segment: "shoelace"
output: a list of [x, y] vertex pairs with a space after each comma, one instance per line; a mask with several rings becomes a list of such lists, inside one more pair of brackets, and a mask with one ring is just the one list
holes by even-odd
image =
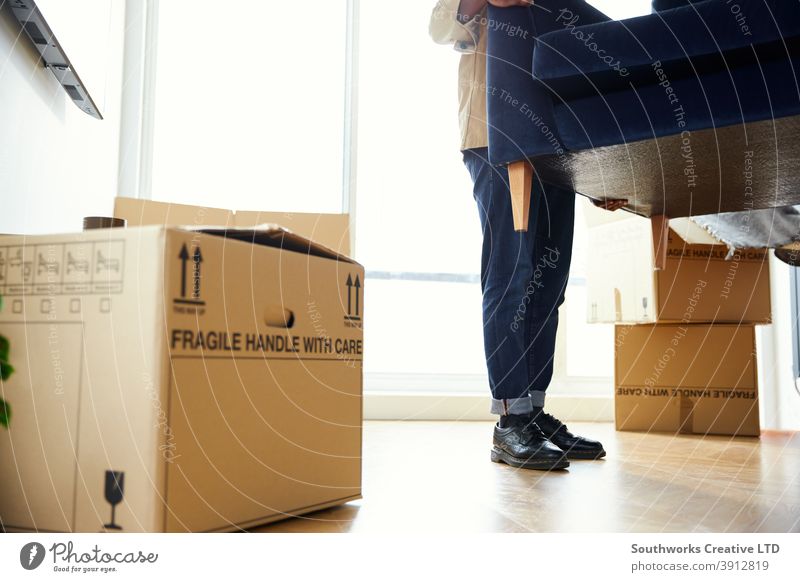
[[543, 431], [533, 422], [528, 422], [522, 431], [526, 438], [523, 440], [523, 444], [529, 444], [533, 441], [537, 439], [541, 440], [547, 438]]
[[541, 415], [542, 416], [549, 420], [550, 423], [556, 425], [556, 429], [553, 432], [553, 434], [557, 433], [562, 432], [568, 433], [569, 431], [567, 425], [551, 415], [547, 413], [542, 412]]

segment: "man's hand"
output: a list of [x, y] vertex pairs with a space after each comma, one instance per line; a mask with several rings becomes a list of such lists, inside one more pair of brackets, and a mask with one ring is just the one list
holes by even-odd
[[610, 211], [615, 211], [622, 208], [628, 204], [628, 199], [609, 199], [601, 200], [591, 199], [591, 201], [596, 207], [604, 209]]

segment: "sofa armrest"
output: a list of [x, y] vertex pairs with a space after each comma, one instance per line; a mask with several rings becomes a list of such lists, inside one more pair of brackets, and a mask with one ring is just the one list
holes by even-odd
[[564, 152], [553, 115], [553, 102], [550, 92], [532, 77], [532, 65], [537, 36], [565, 27], [576, 16], [583, 25], [610, 19], [582, 0], [536, 0], [533, 7], [499, 8], [489, 5], [487, 32], [487, 116], [489, 127], [489, 155], [491, 163], [499, 165], [542, 155], [560, 155]]

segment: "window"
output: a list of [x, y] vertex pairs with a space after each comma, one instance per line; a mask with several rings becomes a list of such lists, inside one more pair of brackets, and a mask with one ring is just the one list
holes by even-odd
[[366, 389], [426, 389], [447, 387], [457, 390], [486, 390], [478, 277], [481, 234], [469, 176], [461, 161], [456, 110], [457, 55], [448, 48], [434, 45], [428, 35], [428, 22], [434, 2], [405, 3], [402, 10], [382, 2], [361, 2], [359, 79], [358, 200], [356, 247], [358, 259], [366, 266], [369, 292], [369, 317], [365, 322], [365, 344], [371, 346], [365, 362]]
[[[367, 266], [369, 283], [369, 317], [364, 328], [370, 356], [365, 360], [366, 390], [425, 390], [487, 393], [479, 281], [481, 233], [472, 185], [458, 151], [457, 102], [457, 52], [432, 44], [426, 28], [434, 2], [408, 3], [401, 12], [382, 2], [361, 3], [358, 178], [357, 257]], [[572, 273], [559, 334], [553, 392], [609, 394], [613, 372], [613, 325], [587, 325], [585, 305], [585, 225], [579, 203]], [[387, 30], [403, 32], [387, 39]]]
[[651, 0], [588, 0], [589, 3], [609, 17], [617, 20], [630, 18], [651, 13], [652, 9], [652, 4]]
[[260, 0], [243, 0], [230, 6], [211, 0], [172, 0], [159, 2], [153, 145], [152, 199], [250, 210], [342, 212], [342, 189], [346, 24], [346, 0], [306, 0], [301, 10], [286, 10], [286, 6]]

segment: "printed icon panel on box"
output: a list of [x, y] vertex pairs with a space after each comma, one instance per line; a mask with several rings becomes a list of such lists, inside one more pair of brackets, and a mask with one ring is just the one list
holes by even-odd
[[21, 245], [0, 247], [0, 294], [11, 295], [71, 295], [113, 293], [121, 293], [123, 288], [125, 244], [121, 239], [112, 241], [38, 245]]

